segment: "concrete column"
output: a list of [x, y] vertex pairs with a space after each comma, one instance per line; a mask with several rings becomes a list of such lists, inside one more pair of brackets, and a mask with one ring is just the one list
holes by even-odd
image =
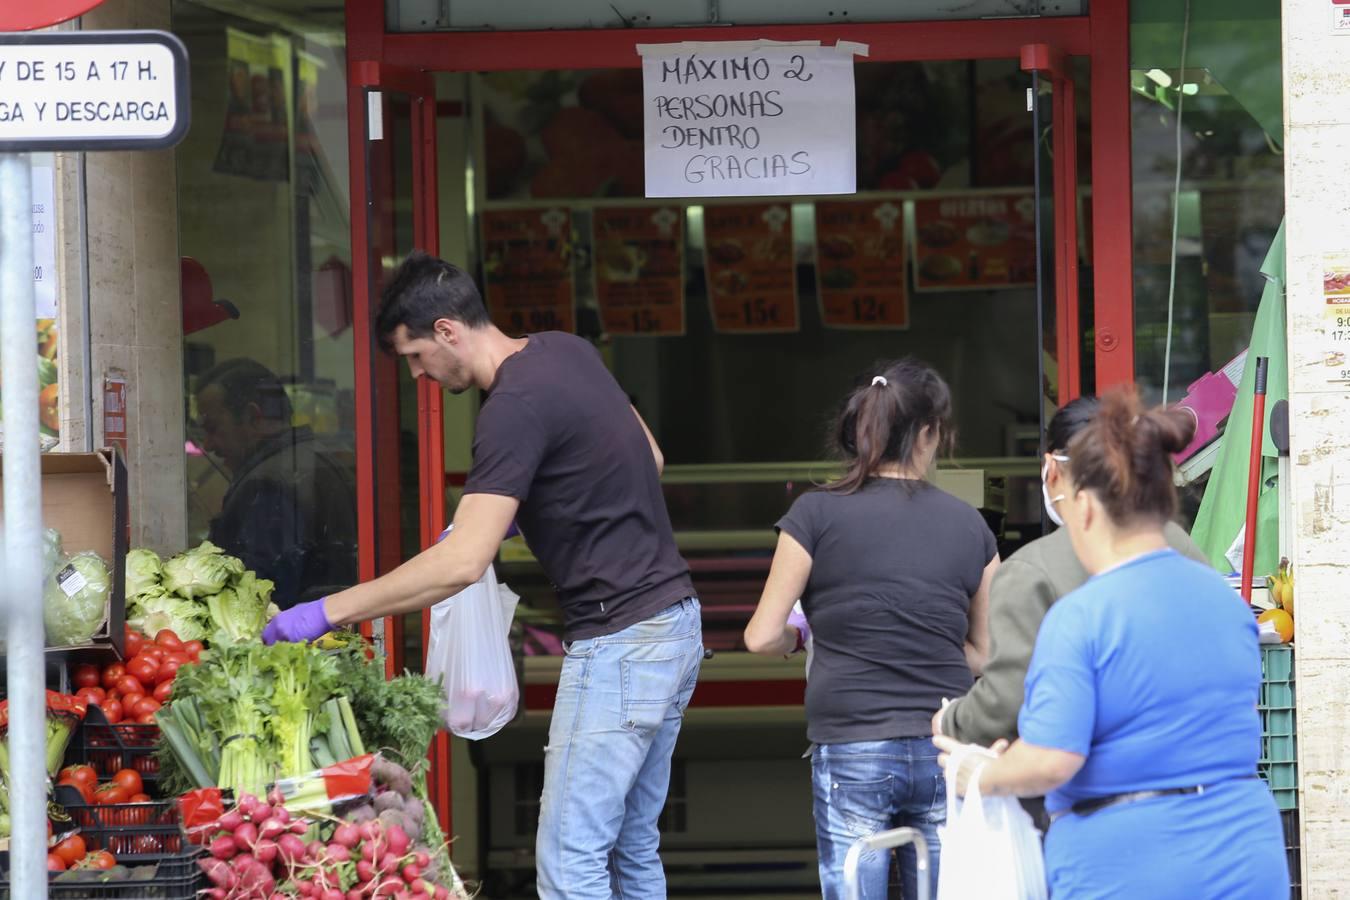
[[[84, 361], [92, 378], [93, 422], [83, 422], [82, 378], [62, 370], [63, 389], [72, 388], [66, 407], [71, 438], [63, 449], [82, 449], [86, 427], [94, 446], [104, 446], [102, 388], [105, 376], [113, 371], [126, 376], [128, 457], [133, 545], [147, 545], [163, 551], [181, 551], [186, 537], [183, 374], [175, 151], [92, 152], [85, 157], [85, 186], [90, 304], [91, 359]], [[78, 156], [62, 155], [58, 162], [63, 254], [62, 309], [71, 342], [79, 332], [82, 283], [78, 270], [81, 237], [78, 219]], [[83, 30], [170, 29], [170, 0], [108, 0], [81, 20]]]
[[1325, 315], [1323, 275], [1326, 254], [1350, 251], [1350, 84], [1350, 32], [1333, 30], [1334, 5], [1328, 0], [1282, 0], [1291, 431], [1296, 619], [1298, 726], [1305, 898], [1350, 896], [1350, 733], [1350, 478], [1350, 382], [1336, 382], [1345, 364], [1334, 365], [1334, 353], [1350, 351], [1350, 342], [1338, 342]]

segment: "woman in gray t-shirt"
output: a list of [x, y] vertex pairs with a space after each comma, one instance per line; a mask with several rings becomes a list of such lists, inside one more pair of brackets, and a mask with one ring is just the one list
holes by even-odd
[[[936, 884], [939, 845], [936, 827], [945, 822], [945, 786], [929, 724], [944, 699], [967, 693], [987, 651], [988, 586], [999, 562], [995, 540], [978, 511], [925, 480], [940, 447], [951, 444], [951, 396], [942, 378], [928, 366], [908, 359], [890, 364], [851, 394], [838, 424], [838, 443], [849, 465], [842, 479], [800, 497], [778, 524], [779, 542], [761, 601], [744, 635], [749, 650], [770, 655], [790, 653], [812, 635], [814, 652], [806, 699], [821, 883], [825, 900], [843, 897], [842, 868], [847, 849], [861, 836], [904, 825], [920, 828], [929, 843], [931, 877]], [[889, 860], [880, 853], [860, 866], [861, 898], [886, 898]], [[906, 847], [901, 857], [906, 898], [916, 896], [914, 850]], [[798, 597], [802, 602], [806, 621], [788, 618]]]

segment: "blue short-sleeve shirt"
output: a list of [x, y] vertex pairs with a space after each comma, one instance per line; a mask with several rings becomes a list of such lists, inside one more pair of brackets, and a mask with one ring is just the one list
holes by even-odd
[[1054, 813], [1084, 799], [1132, 791], [1204, 785], [1255, 774], [1262, 732], [1257, 710], [1261, 673], [1256, 624], [1250, 609], [1216, 572], [1166, 549], [1140, 557], [1090, 580], [1051, 608], [1038, 635], [1019, 721], [1019, 736], [1030, 744], [1085, 755], [1086, 763], [1074, 777], [1047, 797], [1047, 808]]

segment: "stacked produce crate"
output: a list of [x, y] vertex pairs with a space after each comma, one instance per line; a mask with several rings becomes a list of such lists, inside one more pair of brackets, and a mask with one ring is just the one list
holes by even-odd
[[1298, 794], [1294, 661], [1294, 646], [1287, 644], [1262, 645], [1262, 683], [1258, 707], [1262, 722], [1262, 746], [1257, 770], [1271, 789], [1282, 819], [1293, 889], [1291, 896], [1297, 900], [1301, 895]]

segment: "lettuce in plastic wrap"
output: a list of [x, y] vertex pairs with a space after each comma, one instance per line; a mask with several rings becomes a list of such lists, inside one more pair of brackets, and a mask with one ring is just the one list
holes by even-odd
[[49, 646], [67, 646], [85, 643], [99, 631], [106, 619], [111, 579], [107, 566], [98, 554], [87, 551], [63, 559], [46, 582], [43, 600], [46, 639]]

